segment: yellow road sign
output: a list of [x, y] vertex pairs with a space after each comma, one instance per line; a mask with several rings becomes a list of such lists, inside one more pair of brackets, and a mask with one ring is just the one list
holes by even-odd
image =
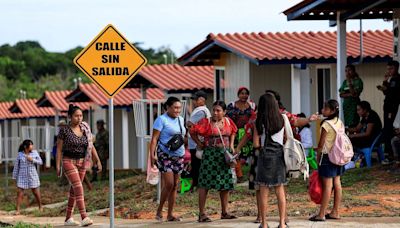
[[86, 75], [110, 98], [117, 94], [140, 70], [147, 62], [146, 58], [119, 32], [110, 23], [93, 39], [87, 47], [82, 50], [74, 60], [75, 65]]

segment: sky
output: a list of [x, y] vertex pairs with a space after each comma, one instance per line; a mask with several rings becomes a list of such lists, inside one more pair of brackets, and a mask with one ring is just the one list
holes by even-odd
[[[86, 46], [107, 24], [113, 24], [131, 43], [140, 42], [144, 48], [157, 48], [165, 46], [170, 48], [179, 56], [204, 40], [209, 33], [221, 33], [307, 31], [335, 31], [336, 27], [330, 28], [327, 21], [287, 21], [286, 17], [282, 12], [302, 0], [162, 0], [33, 0], [3, 0], [0, 4], [0, 45], [7, 44], [13, 45], [19, 41], [32, 40], [38, 41], [47, 51], [56, 52], [63, 52], [78, 46]], [[363, 20], [363, 30], [392, 29], [392, 23], [381, 20]], [[350, 20], [347, 26], [347, 31], [359, 31], [359, 20]]]

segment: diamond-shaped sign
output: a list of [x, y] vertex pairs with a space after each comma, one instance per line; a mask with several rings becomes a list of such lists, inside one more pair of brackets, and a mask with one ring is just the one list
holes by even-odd
[[81, 71], [85, 73], [105, 94], [107, 96], [111, 98], [119, 92], [140, 70], [147, 62], [146, 58], [139, 51], [110, 24], [105, 27], [91, 42], [91, 43], [76, 56], [74, 60], [75, 65], [79, 67]]

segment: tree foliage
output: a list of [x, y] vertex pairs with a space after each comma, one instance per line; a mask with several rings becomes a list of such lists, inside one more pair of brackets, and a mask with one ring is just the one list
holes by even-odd
[[[21, 41], [12, 46], [8, 44], [0, 45], [0, 101], [13, 101], [20, 96], [20, 90], [25, 90], [28, 98], [38, 98], [42, 95], [44, 91], [62, 90], [74, 88], [74, 78], [81, 77], [83, 82], [91, 81], [74, 65], [73, 60], [84, 48], [78, 46], [63, 53], [48, 52], [41, 46], [39, 42], [33, 41]], [[140, 43], [135, 43], [135, 47], [139, 49], [145, 56], [148, 60], [148, 64], [164, 64], [167, 58], [168, 63], [175, 62], [176, 56], [169, 48], [161, 47], [157, 49], [149, 48], [148, 49], [140, 47]]]

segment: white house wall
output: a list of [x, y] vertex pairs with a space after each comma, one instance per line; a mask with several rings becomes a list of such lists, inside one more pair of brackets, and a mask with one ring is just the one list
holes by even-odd
[[119, 109], [114, 109], [114, 168], [117, 169], [121, 169], [123, 168], [122, 163], [122, 117], [122, 112], [125, 110]]
[[228, 54], [225, 69], [225, 102], [228, 103], [237, 100], [237, 88], [244, 86], [248, 88], [250, 87], [250, 65], [249, 61], [243, 58], [237, 56], [233, 54]]
[[280, 94], [282, 103], [290, 110], [291, 104], [291, 66], [287, 64], [283, 65], [264, 65], [258, 66], [254, 64], [250, 64], [250, 87], [251, 97], [254, 101], [258, 103], [259, 97], [268, 89], [277, 91]]

